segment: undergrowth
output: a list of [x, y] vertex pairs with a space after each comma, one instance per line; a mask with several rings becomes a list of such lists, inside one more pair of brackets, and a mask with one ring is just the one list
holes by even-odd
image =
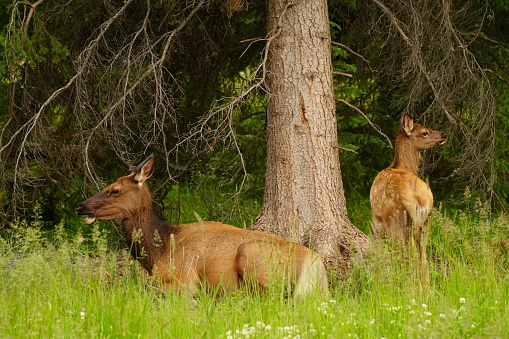
[[385, 251], [375, 251], [366, 258], [353, 257], [351, 267], [344, 276], [331, 279], [331, 296], [318, 295], [302, 300], [286, 299], [279, 294], [257, 294], [242, 290], [230, 296], [215, 296], [202, 292], [195, 298], [177, 294], [162, 295], [153, 288], [144, 271], [132, 260], [124, 249], [114, 246], [109, 239], [118, 236], [101, 222], [69, 235], [66, 231], [67, 221], [59, 224], [50, 232], [44, 230], [37, 214], [29, 221], [19, 221], [4, 231], [0, 241], [0, 301], [0, 338], [36, 337], [43, 338], [135, 337], [149, 338], [422, 338], [505, 337], [509, 331], [509, 311], [508, 256], [509, 220], [506, 215], [492, 215], [487, 207], [480, 203], [470, 213], [460, 212], [449, 215], [438, 207], [431, 220], [432, 230], [428, 253], [431, 270], [431, 290], [423, 294], [408, 279], [408, 270], [390, 259]]

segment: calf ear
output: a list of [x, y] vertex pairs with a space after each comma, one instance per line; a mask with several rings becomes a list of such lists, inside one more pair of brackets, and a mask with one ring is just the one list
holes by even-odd
[[134, 180], [140, 185], [152, 175], [154, 166], [154, 155], [152, 154], [146, 158], [143, 162], [138, 165], [134, 171], [135, 175], [134, 176]]
[[401, 120], [401, 127], [405, 132], [408, 137], [411, 133], [413, 129], [413, 120], [409, 115], [405, 114], [404, 114]]

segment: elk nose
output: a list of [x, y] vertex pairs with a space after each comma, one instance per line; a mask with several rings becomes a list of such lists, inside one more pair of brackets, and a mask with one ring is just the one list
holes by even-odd
[[90, 212], [88, 212], [86, 207], [84, 207], [83, 203], [79, 203], [75, 209], [75, 213], [78, 215], [88, 214]]
[[446, 133], [442, 133], [442, 138], [447, 139], [448, 137], [448, 136]]

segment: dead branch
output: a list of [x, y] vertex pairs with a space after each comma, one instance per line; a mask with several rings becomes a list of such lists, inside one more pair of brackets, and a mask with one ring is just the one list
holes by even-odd
[[393, 147], [391, 140], [381, 131], [380, 127], [371, 122], [371, 121], [364, 112], [357, 107], [353, 105], [342, 99], [335, 99], [336, 101], [341, 102], [354, 109], [355, 110], [364, 117], [364, 118], [373, 129], [387, 140], [388, 143], [390, 148], [394, 148]]
[[[398, 0], [372, 0], [375, 12], [370, 28], [373, 34], [369, 37], [384, 43], [376, 53], [386, 56], [379, 67], [381, 77], [396, 86], [402, 88], [400, 100], [403, 110], [415, 115], [415, 111], [425, 111], [434, 123], [444, 125], [444, 116], [449, 123], [449, 132], [452, 141], [461, 145], [464, 151], [456, 159], [458, 167], [456, 173], [470, 181], [471, 188], [482, 186], [490, 192], [494, 181], [494, 171], [493, 166], [496, 108], [494, 94], [487, 71], [480, 65], [477, 57], [471, 49], [472, 42], [479, 38], [488, 13], [488, 7], [484, 7], [478, 13], [471, 10], [468, 3], [459, 5], [449, 0], [437, 1], [416, 2], [411, 5]], [[468, 28], [458, 27], [458, 23], [471, 23]], [[463, 6], [458, 8], [453, 5]]]
[[336, 46], [340, 47], [345, 50], [361, 59], [368, 67], [372, 74], [375, 71], [371, 68], [370, 64], [370, 61], [360, 54], [352, 50], [352, 49], [345, 45], [337, 42], [332, 41], [331, 44]]
[[[162, 51], [161, 56], [154, 62], [147, 69], [131, 86], [129, 84], [131, 67], [127, 67], [122, 95], [107, 109], [103, 118], [90, 131], [86, 140], [84, 152], [86, 169], [91, 177], [94, 177], [93, 171], [90, 166], [89, 155], [90, 144], [94, 139], [93, 137], [97, 130], [103, 126], [107, 122], [120, 106], [125, 107], [127, 101], [133, 93], [149, 76], [163, 72], [163, 65], [166, 61], [170, 47], [175, 37], [188, 23], [195, 15], [200, 8], [204, 5], [205, 0], [201, 0], [180, 24], [177, 28], [165, 34], [154, 43], [149, 50], [152, 50], [160, 42], [166, 39]], [[159, 95], [156, 96], [162, 105], [161, 97], [165, 97], [161, 89], [160, 83], [156, 88]], [[142, 27], [145, 28], [148, 23], [148, 13], [151, 6], [147, 6], [148, 10]], [[132, 42], [129, 46], [129, 52], [132, 52]], [[133, 40], [137, 38], [141, 31], [138, 31]], [[161, 76], [155, 76], [156, 82]], [[156, 118], [152, 121], [157, 121], [157, 116]], [[128, 66], [130, 61], [128, 60]]]

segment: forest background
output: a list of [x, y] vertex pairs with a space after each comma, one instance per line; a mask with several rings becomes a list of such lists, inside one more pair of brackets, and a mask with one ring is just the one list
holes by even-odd
[[[205, 220], [216, 220], [240, 226], [250, 226], [262, 207], [266, 161], [265, 96], [263, 85], [251, 90], [264, 54], [264, 1], [210, 1], [190, 17], [189, 13], [198, 3], [163, 1], [132, 1], [127, 3], [102, 1], [38, 1], [32, 4], [2, 0], [0, 21], [2, 46], [0, 62], [0, 229], [19, 217], [26, 218], [33, 214], [35, 206], [48, 230], [62, 219], [73, 218], [73, 208], [86, 196], [122, 175], [149, 153], [155, 153], [158, 164], [152, 187], [159, 207], [171, 222], [193, 221], [195, 211]], [[504, 211], [509, 199], [509, 107], [508, 80], [509, 4], [501, 0], [479, 1], [453, 1], [447, 9], [433, 1], [413, 11], [405, 11], [398, 2], [338, 0], [329, 2], [329, 9], [340, 160], [348, 213], [354, 225], [369, 234], [369, 189], [374, 176], [392, 162], [392, 146], [401, 113], [411, 114], [417, 122], [451, 135], [447, 145], [425, 152], [424, 178], [429, 182], [438, 204], [452, 211], [474, 205], [475, 200], [487, 201], [494, 211]], [[174, 39], [161, 60], [166, 65], [153, 71], [163, 83], [154, 84], [145, 77], [162, 39], [171, 32]], [[414, 40], [420, 43], [418, 59], [400, 38], [393, 19], [405, 27], [416, 25]], [[453, 32], [446, 39], [458, 41], [456, 47], [439, 40], [445, 17]], [[454, 50], [464, 57], [465, 65], [445, 56], [444, 50]], [[422, 70], [420, 74], [408, 69], [409, 62]], [[138, 76], [124, 78], [125, 68]], [[133, 91], [121, 90], [134, 82]], [[462, 75], [471, 72], [475, 82]], [[435, 25], [426, 24], [425, 20], [437, 20]], [[412, 15], [430, 12], [429, 17]], [[122, 57], [129, 53], [134, 55], [131, 59]]]
[[298, 301], [286, 297], [283, 283], [264, 294], [243, 290], [223, 298], [201, 292], [192, 304], [184, 294], [159, 295], [141, 268], [130, 259], [116, 222], [101, 222], [86, 227], [74, 213], [76, 204], [126, 173], [152, 152], [156, 157], [156, 170], [149, 183], [157, 205], [166, 219], [176, 224], [198, 219], [220, 221], [242, 227], [253, 225], [264, 203], [269, 107], [265, 80], [267, 44], [278, 45], [275, 33], [266, 29], [271, 4], [283, 5], [282, 13], [274, 13], [281, 23], [301, 5], [320, 2], [237, 0], [158, 1], [58, 0], [18, 1], [0, 0], [0, 279], [0, 336], [7, 338], [33, 337], [260, 338], [430, 338], [507, 337], [509, 309], [509, 221], [506, 210], [509, 199], [509, 4], [506, 0], [468, 1], [328, 0], [330, 36], [320, 35], [331, 47], [338, 143], [332, 146], [339, 154], [344, 192], [350, 221], [364, 233], [370, 235], [369, 189], [376, 174], [391, 163], [399, 117], [406, 112], [425, 126], [448, 133], [448, 143], [424, 152], [423, 176], [436, 197], [428, 248], [431, 288], [424, 294], [409, 280], [410, 270], [388, 259], [388, 252], [375, 248], [368, 257], [356, 254], [329, 271], [330, 293]]

